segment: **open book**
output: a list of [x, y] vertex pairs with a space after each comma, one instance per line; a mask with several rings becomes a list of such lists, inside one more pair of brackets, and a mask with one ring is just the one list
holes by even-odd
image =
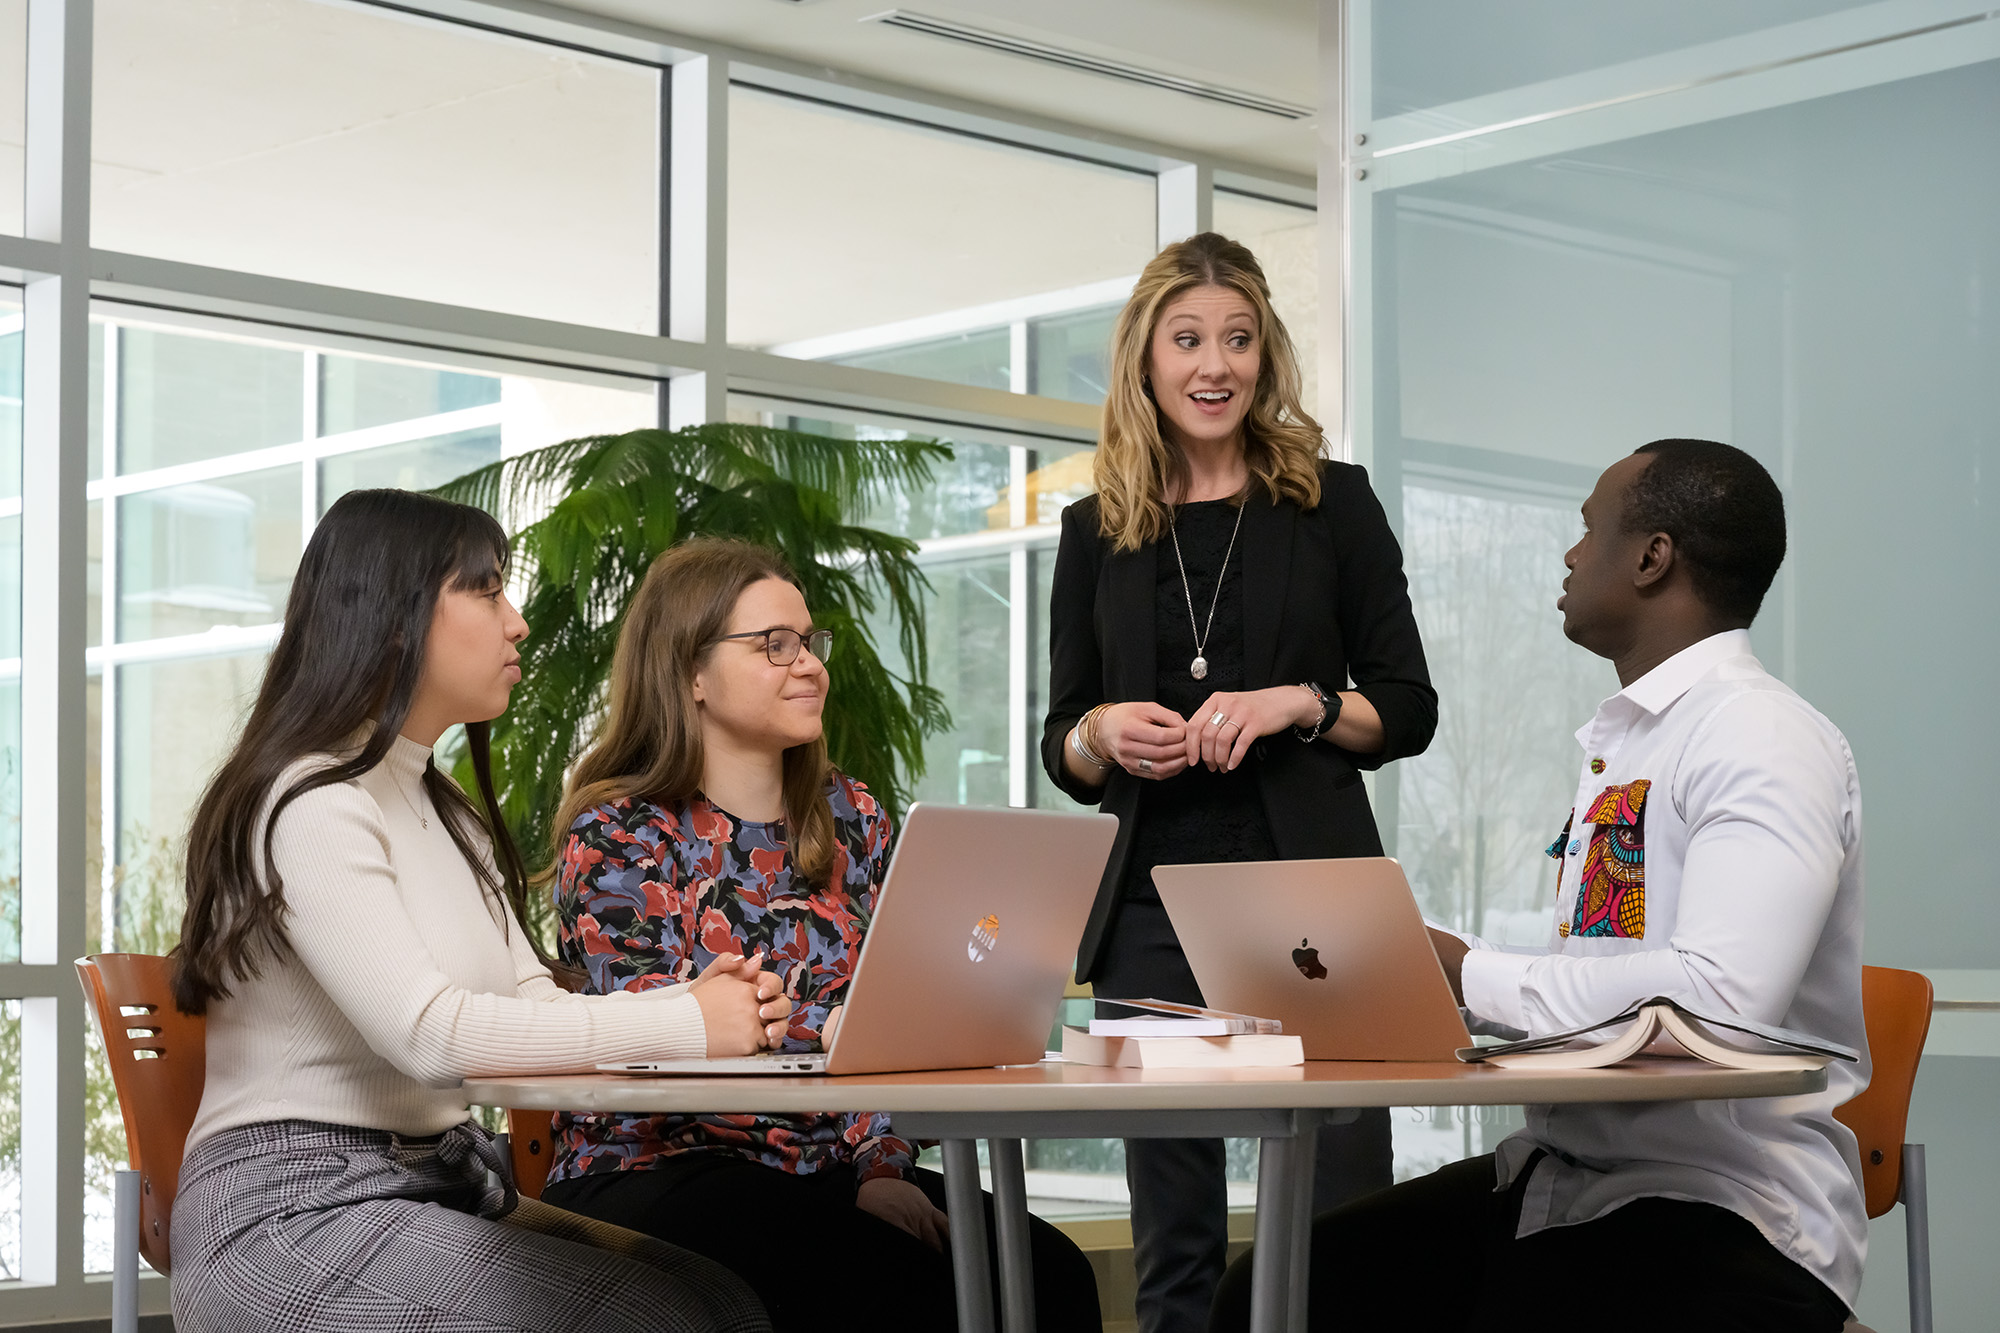
[[1499, 1045], [1459, 1050], [1458, 1057], [1468, 1063], [1486, 1062], [1505, 1067], [1556, 1069], [1605, 1067], [1640, 1054], [1693, 1057], [1726, 1067], [1748, 1070], [1782, 1070], [1824, 1067], [1829, 1059], [1858, 1060], [1858, 1051], [1834, 1042], [1738, 1017], [1719, 1018], [1699, 1012], [1664, 996], [1640, 1001], [1608, 1019], [1569, 1030]]

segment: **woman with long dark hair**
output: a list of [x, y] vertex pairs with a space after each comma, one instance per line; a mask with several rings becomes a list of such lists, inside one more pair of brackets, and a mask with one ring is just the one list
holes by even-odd
[[[1199, 990], [1152, 880], [1158, 864], [1380, 855], [1382, 849], [1360, 772], [1425, 749], [1438, 715], [1396, 541], [1362, 468], [1324, 458], [1321, 428], [1300, 406], [1296, 356], [1254, 255], [1228, 238], [1206, 232], [1168, 246], [1145, 267], [1115, 326], [1109, 386], [1093, 469], [1097, 493], [1065, 510], [1050, 597], [1051, 702], [1042, 745], [1046, 771], [1065, 792], [1120, 817], [1120, 830], [1078, 955], [1077, 974], [1101, 997], [1202, 1001]], [[1223, 1144], [1217, 1140], [1136, 1140], [1126, 1143], [1140, 1322], [1143, 1333], [1191, 1333], [1204, 1327], [1227, 1247]], [[1388, 1113], [1365, 1111], [1357, 1122], [1322, 1134], [1314, 1196], [1320, 1209], [1393, 1182]]]
[[[890, 855], [890, 820], [865, 787], [831, 765], [822, 729], [831, 632], [815, 628], [799, 586], [777, 553], [743, 542], [696, 538], [657, 559], [628, 611], [614, 659], [609, 706], [600, 735], [574, 768], [557, 823], [560, 857], [553, 886], [564, 960], [587, 975], [586, 989], [612, 994], [674, 983], [735, 954], [767, 954], [796, 1007], [782, 1050], [817, 1050], [836, 1024]], [[546, 1200], [687, 1247], [727, 1265], [758, 1290], [781, 1333], [850, 1330], [947, 1333], [958, 1326], [942, 1176], [915, 1166], [913, 1146], [894, 1136], [887, 1114], [619, 1115], [559, 1113]], [[1050, 1224], [1029, 1220], [1038, 1327], [1048, 1333], [1093, 1333], [1100, 1326], [1095, 1281], [1088, 1259]], [[773, 1262], [773, 1219], [787, 1236], [781, 1257]]]
[[[460, 1080], [481, 1074], [585, 1071], [601, 1061], [748, 1053], [782, 1037], [791, 1006], [755, 957], [726, 959], [687, 985], [616, 998], [572, 996], [555, 985], [519, 921], [523, 868], [494, 800], [487, 726], [507, 705], [527, 627], [503, 593], [507, 538], [484, 512], [415, 493], [374, 489], [343, 495], [316, 526], [291, 589], [282, 632], [242, 736], [201, 797], [188, 837], [186, 910], [173, 984], [182, 1011], [206, 1016], [206, 1085], [184, 1158], [171, 1235], [175, 1326], [192, 1331], [313, 1330], [753, 1330], [768, 1327], [754, 1294], [723, 1268], [660, 1242], [517, 1197], [492, 1137], [468, 1117]], [[484, 814], [434, 765], [431, 746], [452, 725], [464, 724]]]

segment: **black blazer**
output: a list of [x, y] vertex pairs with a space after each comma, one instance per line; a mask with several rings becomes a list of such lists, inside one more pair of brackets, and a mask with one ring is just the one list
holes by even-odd
[[[1322, 741], [1307, 745], [1283, 733], [1259, 740], [1251, 752], [1273, 840], [1283, 859], [1380, 855], [1381, 843], [1359, 771], [1424, 751], [1436, 730], [1437, 704], [1410, 602], [1400, 549], [1362, 467], [1325, 460], [1321, 503], [1309, 512], [1254, 487], [1238, 544], [1243, 563], [1245, 690], [1314, 680], [1331, 693], [1353, 684], [1379, 711], [1387, 737], [1383, 752], [1363, 756]], [[1063, 766], [1063, 746], [1077, 719], [1098, 703], [1153, 700], [1157, 689], [1155, 603], [1157, 543], [1120, 554], [1098, 532], [1098, 501], [1093, 495], [1064, 510], [1050, 603], [1050, 707], [1041, 744], [1045, 770], [1058, 788], [1119, 818], [1121, 826], [1079, 949], [1076, 977], [1087, 982], [1097, 969], [1118, 907], [1142, 781], [1116, 768], [1101, 791], [1075, 781]]]

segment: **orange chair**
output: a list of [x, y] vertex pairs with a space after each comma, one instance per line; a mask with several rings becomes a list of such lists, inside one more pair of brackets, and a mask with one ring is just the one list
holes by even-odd
[[552, 1158], [552, 1119], [551, 1112], [511, 1109], [507, 1112], [509, 1149], [518, 1193], [524, 1198], [541, 1199]]
[[139, 1250], [146, 1262], [163, 1274], [170, 1270], [169, 1228], [187, 1134], [198, 1109], [205, 1080], [205, 1021], [178, 1012], [170, 994], [171, 962], [165, 957], [135, 954], [99, 954], [76, 962], [86, 998], [101, 1034], [125, 1126], [130, 1162], [139, 1176], [141, 1195]]
[[1886, 1214], [1899, 1202], [1905, 1206], [1910, 1324], [1912, 1333], [1933, 1333], [1925, 1146], [1904, 1141], [1914, 1081], [1931, 1021], [1934, 988], [1921, 973], [1872, 966], [1862, 968], [1863, 1008], [1873, 1076], [1867, 1090], [1835, 1111], [1835, 1117], [1854, 1132], [1859, 1142], [1867, 1215], [1872, 1219]]

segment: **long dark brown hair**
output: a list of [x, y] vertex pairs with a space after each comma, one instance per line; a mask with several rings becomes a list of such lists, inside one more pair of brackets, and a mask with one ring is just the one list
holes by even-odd
[[[502, 582], [508, 561], [507, 537], [494, 518], [475, 508], [403, 490], [350, 491], [330, 507], [307, 544], [287, 602], [283, 627], [242, 735], [199, 799], [189, 832], [186, 865], [187, 904], [173, 974], [174, 999], [184, 1013], [197, 1014], [288, 952], [284, 885], [273, 855], [273, 833], [285, 808], [309, 791], [358, 778], [381, 763], [407, 718], [418, 683], [435, 606], [444, 589], [484, 592]], [[505, 918], [510, 904], [517, 921], [525, 905], [526, 881], [522, 860], [501, 816], [491, 778], [489, 724], [479, 721], [464, 728], [484, 817], [456, 784], [428, 763], [421, 779], [447, 831]], [[302, 759], [323, 753], [334, 758], [272, 795], [285, 769]], [[357, 753], [341, 757], [371, 722]]]
[[[631, 603], [613, 657], [608, 711], [598, 737], [574, 768], [555, 823], [555, 843], [560, 848], [583, 811], [628, 797], [670, 808], [699, 792], [706, 757], [692, 680], [724, 632], [741, 593], [767, 577], [798, 585], [798, 580], [777, 552], [743, 541], [699, 537], [674, 548], [655, 560]], [[783, 758], [783, 799], [787, 840], [795, 876], [819, 888], [830, 879], [835, 853], [835, 825], [826, 792], [834, 772], [823, 737], [785, 750]]]

